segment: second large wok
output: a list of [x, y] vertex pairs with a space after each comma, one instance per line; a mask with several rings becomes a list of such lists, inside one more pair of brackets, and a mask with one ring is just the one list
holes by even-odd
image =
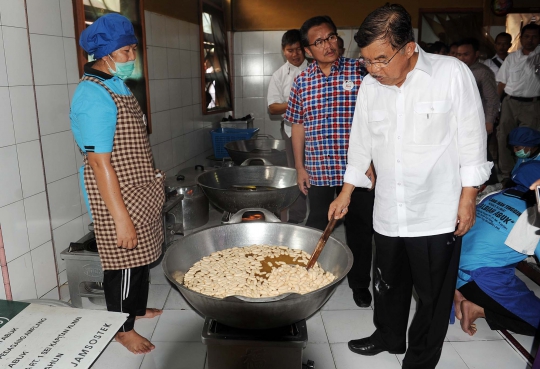
[[230, 142], [224, 145], [234, 163], [240, 165], [246, 160], [252, 158], [263, 158], [270, 161], [273, 165], [282, 166], [287, 166], [286, 144], [284, 140], [268, 139], [253, 139], [249, 140], [243, 140]]
[[251, 222], [219, 226], [203, 230], [178, 240], [169, 247], [164, 257], [162, 264], [165, 274], [170, 281], [175, 284], [181, 293], [192, 306], [203, 315], [214, 319], [224, 324], [234, 327], [252, 329], [263, 329], [284, 326], [309, 317], [317, 311], [328, 300], [335, 289], [351, 268], [354, 259], [349, 248], [331, 236], [318, 260], [323, 269], [332, 273], [336, 278], [332, 283], [308, 294], [287, 293], [279, 296], [266, 298], [250, 298], [239, 296], [232, 296], [225, 298], [217, 298], [201, 294], [185, 287], [181, 281], [173, 279], [173, 273], [185, 274], [195, 263], [213, 252], [239, 246], [241, 247], [255, 244], [282, 245], [312, 253], [322, 232], [315, 229], [284, 223]]
[[278, 213], [283, 209], [292, 205], [300, 193], [297, 185], [295, 169], [278, 166], [237, 166], [222, 168], [201, 174], [197, 180], [203, 191], [211, 202], [223, 210], [233, 213], [246, 208], [261, 208], [269, 210], [274, 213]]

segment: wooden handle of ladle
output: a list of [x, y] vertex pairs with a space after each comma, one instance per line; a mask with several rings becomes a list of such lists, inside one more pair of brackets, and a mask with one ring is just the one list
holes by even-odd
[[327, 241], [335, 226], [337, 219], [336, 220], [333, 214], [332, 217], [323, 233], [320, 238], [314, 251], [307, 265], [306, 269], [308, 270], [314, 266], [318, 259], [320, 254], [322, 251]]

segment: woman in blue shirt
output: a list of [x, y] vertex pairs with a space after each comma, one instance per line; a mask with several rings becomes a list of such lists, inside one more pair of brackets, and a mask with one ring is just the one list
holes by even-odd
[[76, 141], [84, 157], [84, 164], [80, 171], [83, 191], [93, 221], [98, 249], [104, 274], [103, 283], [107, 310], [128, 313], [128, 318], [114, 338], [132, 352], [144, 354], [154, 349], [154, 345], [133, 330], [136, 317], [151, 318], [162, 313], [160, 309], [146, 309], [149, 289], [149, 265], [161, 255], [163, 236], [161, 214], [164, 198], [163, 180], [165, 173], [154, 169], [151, 149], [148, 140], [145, 117], [136, 99], [123, 81], [133, 72], [136, 55], [137, 40], [132, 26], [128, 19], [115, 12], [101, 17], [81, 33], [80, 44], [89, 55], [93, 55], [95, 61], [85, 65], [84, 74], [74, 94], [70, 112], [71, 126]]

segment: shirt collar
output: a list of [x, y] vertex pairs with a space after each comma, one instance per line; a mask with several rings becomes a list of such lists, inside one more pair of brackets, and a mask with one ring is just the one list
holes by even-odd
[[103, 80], [107, 80], [113, 78], [113, 76], [107, 73], [98, 70], [93, 68], [93, 64], [94, 65], [96, 61], [91, 61], [93, 62], [86, 63], [84, 66], [84, 74], [96, 77]]
[[535, 55], [540, 54], [540, 45], [538, 45], [532, 52], [527, 55], [523, 54], [523, 48], [518, 49], [519, 54], [528, 58], [529, 57]]
[[[345, 62], [345, 58], [342, 56], [332, 63], [331, 67], [330, 74], [332, 74], [336, 71], [340, 74], [343, 70]], [[309, 72], [311, 76], [313, 76], [317, 73], [321, 73], [322, 75], [322, 71], [319, 66], [318, 62], [315, 60], [311, 63], [312, 68]]]
[[418, 59], [415, 66], [413, 70], [417, 69], [421, 70], [431, 76], [432, 74], [432, 64], [428, 57], [426, 52], [417, 44], [416, 43], [416, 47], [415, 51], [418, 51], [419, 54]]
[[307, 66], [307, 59], [304, 59], [303, 63], [299, 66], [295, 66], [288, 61], [287, 59], [286, 64], [290, 69], [297, 69], [304, 70]]
[[[418, 69], [426, 73], [431, 76], [432, 74], [432, 64], [427, 55], [417, 43], [416, 45], [415, 51], [417, 51], [419, 55], [415, 66], [413, 70], [409, 74], [413, 72], [414, 70]], [[368, 85], [379, 82], [368, 74], [362, 82]], [[384, 86], [387, 87], [392, 87], [390, 86]]]

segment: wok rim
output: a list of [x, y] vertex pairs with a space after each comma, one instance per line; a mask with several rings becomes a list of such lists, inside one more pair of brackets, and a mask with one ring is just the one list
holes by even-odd
[[[283, 142], [285, 146], [286, 144], [285, 140], [281, 139], [255, 139], [251, 140], [242, 140], [232, 141], [225, 144], [224, 146], [227, 151], [232, 151], [236, 153], [249, 153], [251, 152], [239, 150], [234, 148], [230, 148], [227, 146], [230, 146], [238, 142], [251, 141], [278, 141]], [[276, 150], [280, 153], [285, 152], [286, 148], [282, 149], [284, 150]]]
[[[277, 296], [261, 298], [251, 298], [239, 295], [233, 295], [222, 298], [218, 298], [195, 291], [188, 288], [176, 281], [168, 272], [165, 268], [168, 259], [170, 255], [169, 251], [174, 244], [170, 245], [165, 254], [161, 264], [165, 275], [169, 281], [178, 287], [180, 291], [185, 290], [198, 296], [218, 301], [223, 301], [227, 302], [226, 299], [235, 298], [240, 302], [253, 303], [267, 303], [281, 301], [289, 297], [291, 300], [305, 297], [319, 292], [341, 282], [345, 278], [352, 267], [354, 260], [352, 252], [348, 246], [336, 238], [331, 235], [329, 238], [337, 242], [344, 250], [347, 256], [347, 265], [344, 270], [343, 276], [320, 288], [304, 294], [294, 293], [289, 292]], [[219, 225], [213, 226], [193, 233], [180, 239], [180, 241], [214, 228], [233, 226], [246, 223], [236, 223], [238, 224]], [[283, 223], [267, 223], [270, 224], [280, 224], [280, 226], [306, 228], [304, 229], [314, 230], [322, 234], [323, 232], [315, 228], [302, 225]], [[233, 246], [228, 248], [230, 248], [239, 246]]]
[[[199, 186], [213, 190], [220, 191], [231, 191], [227, 188], [220, 188], [211, 186], [200, 182], [199, 178], [204, 175], [210, 175], [207, 173], [213, 173], [221, 171], [232, 170], [246, 170], [241, 168], [258, 168], [249, 170], [262, 170], [260, 168], [273, 168], [286, 171], [286, 172], [291, 171], [296, 171], [296, 169], [282, 166], [268, 165], [264, 166], [238, 166], [224, 167], [211, 171], [204, 172], [197, 176], [196, 181]], [[296, 182], [295, 184], [288, 187], [276, 188], [277, 191], [282, 190], [293, 188], [299, 186]]]

